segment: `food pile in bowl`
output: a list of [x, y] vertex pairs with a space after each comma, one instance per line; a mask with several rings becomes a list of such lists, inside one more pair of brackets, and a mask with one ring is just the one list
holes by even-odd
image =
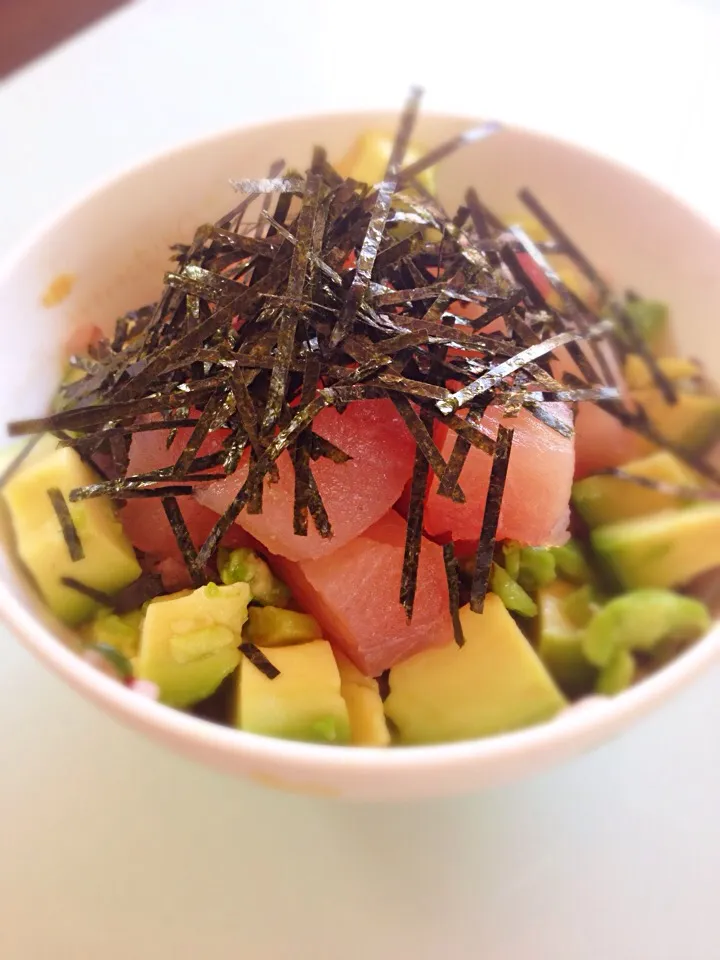
[[484, 124], [427, 152], [412, 139], [418, 97], [413, 93], [393, 136], [369, 130], [335, 167], [318, 146], [304, 174], [276, 164], [264, 179], [234, 182], [243, 199], [218, 222], [199, 226], [190, 244], [178, 243], [157, 302], [128, 311], [108, 336], [95, 326], [74, 339], [50, 414], [9, 424], [11, 435], [31, 437], [10, 448], [0, 490], [12, 523], [17, 556], [53, 615], [77, 631], [81, 654], [143, 696], [255, 734], [323, 743], [383, 747], [483, 738], [547, 721], [578, 699], [618, 694], [677, 656], [710, 627], [709, 609], [694, 595], [697, 578], [720, 566], [720, 474], [707, 455], [720, 436], [720, 400], [698, 362], [675, 355], [665, 305], [634, 292], [616, 293], [530, 189], [520, 191], [525, 214], [507, 219], [472, 188], [459, 209], [446, 211], [435, 192], [435, 166], [465, 143], [496, 135], [497, 124]]

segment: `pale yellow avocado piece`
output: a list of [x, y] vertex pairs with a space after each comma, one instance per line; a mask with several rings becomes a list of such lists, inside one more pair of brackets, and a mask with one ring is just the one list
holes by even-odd
[[701, 391], [702, 370], [696, 361], [675, 356], [657, 358], [658, 368], [676, 385], [677, 399], [673, 404], [668, 403], [654, 383], [652, 373], [640, 355], [630, 354], [625, 363], [625, 376], [633, 399], [643, 407], [652, 425], [662, 437], [691, 451], [698, 451], [720, 436], [720, 397]]
[[390, 692], [384, 704], [386, 714], [397, 728], [401, 742], [411, 744], [455, 741], [503, 733], [549, 720], [566, 705], [565, 699], [531, 645], [497, 596], [488, 593], [483, 614], [474, 614], [467, 605], [459, 611], [465, 640], [463, 647], [451, 643], [443, 647], [425, 650], [391, 669], [389, 680]]
[[279, 738], [327, 743], [344, 744], [350, 742], [350, 722], [346, 703], [341, 693], [340, 673], [330, 644], [322, 639], [306, 643], [267, 650], [267, 658], [281, 673], [271, 680], [243, 654], [239, 674], [235, 718], [235, 725], [246, 731]]
[[377, 681], [364, 675], [355, 665], [341, 654], [335, 653], [341, 678], [341, 692], [346, 703], [349, 714], [352, 744], [360, 746], [373, 746], [384, 747], [390, 744], [390, 736]]
[[[668, 379], [674, 382], [685, 380], [695, 380], [700, 377], [702, 372], [697, 362], [693, 360], [677, 356], [656, 357], [657, 366]], [[641, 355], [631, 354], [626, 358], [624, 370], [625, 378], [630, 390], [652, 388], [655, 384], [652, 371]]]
[[712, 503], [686, 507], [681, 510], [670, 510], [599, 527], [591, 532], [591, 541], [594, 551], [613, 571], [621, 585], [627, 590], [643, 587], [671, 587], [687, 583], [696, 576], [720, 565], [720, 504]]
[[720, 436], [720, 397], [697, 393], [679, 393], [675, 404], [667, 403], [658, 389], [647, 389], [632, 390], [632, 396], [644, 409], [652, 425], [661, 437], [690, 451], [700, 451]]
[[[681, 498], [646, 485], [619, 478], [608, 474], [587, 477], [574, 483], [572, 493], [573, 503], [590, 527], [594, 527], [661, 511], [670, 508], [678, 508], [697, 501], [690, 498]], [[696, 489], [703, 485], [702, 478], [688, 466], [668, 451], [659, 451], [648, 456], [629, 462], [622, 467], [623, 472], [639, 478], [657, 481], [681, 488]]]
[[[394, 134], [376, 130], [370, 130], [359, 136], [336, 166], [341, 175], [372, 185], [382, 180], [386, 170], [394, 140]], [[418, 175], [418, 180], [432, 196], [436, 194], [435, 167], [430, 167]], [[419, 143], [411, 142], [406, 151], [402, 166], [408, 166], [422, 157], [427, 152]]]
[[[60, 619], [71, 625], [78, 624], [92, 615], [99, 605], [81, 593], [61, 583], [61, 578], [70, 577], [90, 587], [112, 595], [138, 578], [141, 570], [133, 549], [114, 513], [109, 499], [101, 496], [72, 504], [68, 498], [72, 489], [101, 481], [100, 477], [86, 465], [71, 447], [61, 447], [21, 467], [2, 490], [14, 529], [18, 555], [31, 574], [49, 607]], [[71, 559], [60, 524], [48, 493], [51, 488], [58, 488], [63, 494], [82, 546], [84, 558], [75, 562]]]
[[228, 585], [209, 584], [192, 591], [183, 591], [177, 594], [151, 601], [148, 605], [142, 627], [139, 652], [133, 663], [134, 674], [137, 678], [149, 680], [159, 685], [161, 702], [176, 707], [187, 707], [210, 696], [225, 677], [234, 671], [240, 660], [239, 645], [250, 599], [250, 588], [245, 582]]

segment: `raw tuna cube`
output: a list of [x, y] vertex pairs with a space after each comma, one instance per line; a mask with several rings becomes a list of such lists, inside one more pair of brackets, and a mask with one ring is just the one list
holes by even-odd
[[312, 614], [320, 623], [326, 635], [368, 676], [377, 676], [384, 670], [426, 648], [452, 642], [453, 632], [448, 606], [448, 589], [441, 547], [426, 539], [422, 541], [414, 615], [409, 625], [399, 597], [406, 528], [405, 521], [394, 511], [390, 511], [377, 523], [329, 556], [297, 563], [277, 558], [274, 565], [278, 573], [288, 584], [301, 607]]

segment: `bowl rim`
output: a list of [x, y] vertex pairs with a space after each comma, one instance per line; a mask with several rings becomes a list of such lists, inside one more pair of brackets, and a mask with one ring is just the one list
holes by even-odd
[[[98, 670], [77, 655], [14, 596], [5, 580], [0, 578], [0, 617], [27, 649], [85, 698], [104, 704], [131, 726], [139, 722], [168, 737], [179, 737], [229, 757], [243, 755], [252, 760], [281, 764], [291, 774], [307, 773], [310, 768], [321, 774], [343, 769], [358, 772], [445, 772], [500, 760], [508, 761], [568, 745], [577, 740], [606, 741], [618, 728], [644, 716], [661, 703], [688, 686], [720, 658], [720, 620], [688, 650], [642, 682], [613, 697], [588, 697], [545, 723], [484, 738], [393, 748], [343, 746], [307, 743], [259, 735], [208, 721], [142, 696]], [[40, 221], [0, 264], [0, 289], [10, 280], [23, 259], [70, 215], [118, 186], [120, 182], [180, 157], [189, 150], [208, 149], [230, 138], [288, 126], [354, 119], [397, 119], [396, 110], [339, 110], [313, 114], [291, 114], [255, 123], [235, 125], [145, 155], [137, 161], [97, 178]], [[669, 202], [679, 206], [715, 233], [719, 227], [680, 195], [606, 154], [526, 126], [503, 124], [503, 129], [550, 144], [615, 169], [625, 177], [639, 181]], [[476, 125], [479, 119], [450, 111], [427, 111], [423, 118]]]

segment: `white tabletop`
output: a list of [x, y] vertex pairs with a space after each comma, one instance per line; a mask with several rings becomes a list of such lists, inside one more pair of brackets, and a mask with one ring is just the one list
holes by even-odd
[[[3, 960], [357, 960], [368, 958], [548, 960], [715, 960], [720, 956], [716, 874], [720, 853], [720, 669], [622, 739], [539, 779], [475, 797], [406, 806], [356, 806], [274, 793], [194, 767], [115, 724], [63, 687], [3, 632], [0, 642], [0, 953]], [[366, 0], [359, 4], [232, 0], [146, 0], [130, 7], [12, 79], [0, 91], [0, 255], [49, 210], [96, 179], [143, 155], [202, 133], [274, 115], [399, 103], [410, 81], [425, 83], [429, 108], [498, 116], [571, 137], [640, 167], [720, 221], [716, 99], [720, 84], [720, 25], [714, 0], [689, 4], [642, 3], [562, 4], [478, 4], [466, 20], [452, 9], [473, 4]], [[367, 62], [366, 80], [358, 81], [357, 66]]]

